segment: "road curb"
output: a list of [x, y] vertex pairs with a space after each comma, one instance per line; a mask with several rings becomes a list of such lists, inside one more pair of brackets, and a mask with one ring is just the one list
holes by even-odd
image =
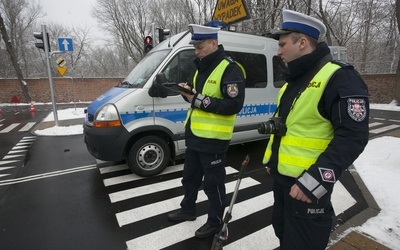
[[[43, 121], [39, 123], [32, 129], [31, 133], [37, 136], [43, 136], [41, 135], [36, 134], [36, 130], [42, 130], [56, 126], [55, 125], [55, 121]], [[58, 126], [68, 126], [81, 125], [83, 126], [85, 118], [75, 118], [77, 119], [59, 120], [58, 122]], [[47, 136], [49, 135], [44, 135]]]

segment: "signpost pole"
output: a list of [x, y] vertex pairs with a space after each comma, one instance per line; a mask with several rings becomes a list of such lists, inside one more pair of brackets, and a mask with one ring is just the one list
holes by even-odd
[[50, 63], [50, 59], [51, 55], [49, 52], [49, 47], [48, 40], [47, 36], [48, 36], [46, 28], [46, 24], [41, 26], [42, 28], [43, 40], [46, 57], [47, 67], [48, 71], [48, 75], [50, 87], [52, 104], [54, 117], [55, 125], [56, 126], [58, 126], [58, 117], [56, 103], [55, 98], [53, 85], [53, 81]]

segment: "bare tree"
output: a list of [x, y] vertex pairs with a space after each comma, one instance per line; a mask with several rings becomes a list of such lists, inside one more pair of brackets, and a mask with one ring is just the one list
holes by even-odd
[[140, 0], [98, 0], [97, 5], [93, 8], [92, 15], [98, 20], [102, 27], [113, 35], [116, 45], [124, 48], [128, 54], [135, 62], [139, 62], [145, 52], [144, 51], [143, 42], [145, 37], [150, 31], [150, 26], [153, 21], [152, 17], [149, 13], [148, 2]]
[[[28, 29], [41, 14], [41, 5], [34, 2], [29, 3], [25, 0], [1, 0], [0, 5], [0, 27], [1, 35], [4, 41], [7, 52], [13, 68], [18, 79], [26, 102], [31, 102], [31, 98], [29, 94], [28, 87], [24, 79], [23, 72], [21, 68], [21, 61], [26, 63], [27, 59], [24, 53], [25, 52], [24, 47], [26, 34]], [[3, 19], [2, 13], [5, 15]]]
[[[77, 74], [81, 76], [124, 76], [139, 62], [144, 55], [144, 37], [151, 34], [151, 24], [154, 23], [156, 28], [167, 28], [171, 30], [171, 35], [186, 31], [189, 23], [203, 24], [211, 19], [216, 6], [216, 0], [155, 0], [151, 1], [135, 0], [97, 0], [96, 4], [92, 11], [94, 16], [112, 41], [95, 46], [90, 37], [90, 27], [77, 27], [69, 28], [59, 24], [47, 23], [52, 51], [56, 50], [56, 37], [72, 37], [74, 42], [74, 53], [59, 55], [66, 59], [69, 70], [67, 74]], [[364, 72], [372, 73], [377, 72], [389, 73], [398, 70], [398, 64], [400, 52], [400, 36], [397, 31], [398, 23], [398, 12], [393, 9], [399, 8], [396, 0], [383, 1], [371, 0], [245, 0], [251, 19], [238, 23], [238, 30], [262, 35], [266, 35], [280, 26], [282, 9], [291, 9], [317, 17], [323, 21], [327, 27], [326, 41], [330, 45], [338, 45], [347, 47], [348, 61]], [[26, 0], [0, 0], [0, 12], [3, 19], [2, 42], [0, 39], [0, 76], [13, 77], [19, 66], [20, 78], [31, 76], [46, 76], [46, 62], [43, 51], [35, 48], [32, 32], [40, 30], [35, 24], [34, 20], [41, 15], [40, 6]], [[10, 51], [15, 56], [11, 64]], [[157, 31], [154, 38], [157, 42]]]
[[[171, 30], [171, 34], [176, 34], [185, 30], [187, 30], [188, 24], [193, 23], [198, 23], [197, 13], [194, 6], [194, 3], [188, 0], [168, 0], [170, 1], [162, 0], [153, 1], [153, 3], [150, 7], [150, 11], [154, 17], [153, 21], [157, 27], [163, 28], [167, 28]], [[187, 11], [191, 9], [193, 11]]]
[[[395, 98], [397, 101], [397, 105], [400, 106], [400, 58], [399, 56], [398, 62], [396, 74], [395, 93]], [[399, 34], [400, 34], [400, 0], [396, 0], [396, 12], [397, 26]]]

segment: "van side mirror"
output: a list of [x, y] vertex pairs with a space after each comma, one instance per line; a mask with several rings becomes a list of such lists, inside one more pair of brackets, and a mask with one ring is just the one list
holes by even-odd
[[161, 72], [163, 73], [158, 73], [156, 76], [156, 82], [161, 84], [163, 83], [167, 83], [168, 81], [165, 75], [165, 73]]
[[156, 76], [155, 80], [150, 88], [148, 92], [151, 97], [155, 97], [166, 98], [168, 95], [168, 91], [163, 85], [163, 84], [168, 82], [166, 77], [164, 73], [158, 73]]

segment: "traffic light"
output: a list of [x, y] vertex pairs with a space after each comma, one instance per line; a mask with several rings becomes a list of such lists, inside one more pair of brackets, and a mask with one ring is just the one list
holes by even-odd
[[47, 44], [49, 53], [51, 51], [50, 47], [49, 36], [47, 32], [44, 37], [43, 32], [34, 32], [33, 34], [36, 39], [41, 40], [41, 42], [36, 42], [35, 45], [37, 48], [42, 49], [45, 51], [45, 41]]
[[170, 30], [169, 29], [157, 28], [159, 32], [159, 43], [161, 43], [164, 39], [165, 41], [165, 36], [170, 34]]
[[144, 49], [145, 53], [148, 53], [153, 47], [153, 38], [150, 36], [146, 36], [144, 40]]

